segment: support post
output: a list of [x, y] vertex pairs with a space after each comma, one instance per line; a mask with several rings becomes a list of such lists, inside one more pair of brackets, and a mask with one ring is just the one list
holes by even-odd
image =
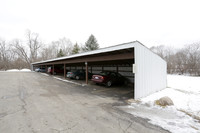
[[54, 65], [53, 63], [52, 70], [52, 75], [54, 75]]
[[66, 79], [66, 64], [64, 62], [64, 79]]
[[31, 71], [34, 71], [34, 67], [31, 63]]
[[88, 84], [88, 63], [86, 61], [85, 63], [86, 67], [85, 65], [86, 69], [85, 67], [86, 71], [85, 70], [86, 73], [86, 84]]
[[45, 65], [45, 71], [47, 74], [47, 65]]

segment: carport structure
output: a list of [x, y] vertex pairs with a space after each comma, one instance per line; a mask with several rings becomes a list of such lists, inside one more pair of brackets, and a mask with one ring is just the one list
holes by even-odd
[[109, 70], [118, 72], [129, 79], [129, 80], [133, 85], [133, 98], [137, 99], [143, 97], [152, 93], [159, 90], [166, 88], [166, 79], [167, 73], [166, 62], [157, 55], [155, 54], [146, 47], [137, 41], [133, 41], [135, 42], [126, 43], [109, 47], [96, 50], [77, 54], [59, 58], [48, 60], [32, 63], [32, 68], [44, 66], [46, 69], [48, 65], [53, 67], [58, 64], [63, 65], [64, 71], [63, 75], [66, 77], [66, 70], [81, 69], [86, 69], [86, 83], [88, 83], [88, 71], [92, 73], [97, 73], [103, 70]]

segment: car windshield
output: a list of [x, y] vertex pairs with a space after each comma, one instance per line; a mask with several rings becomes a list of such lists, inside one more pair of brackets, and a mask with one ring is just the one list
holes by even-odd
[[104, 72], [100, 72], [100, 75], [105, 76], [109, 75], [111, 73], [107, 71], [102, 71]]

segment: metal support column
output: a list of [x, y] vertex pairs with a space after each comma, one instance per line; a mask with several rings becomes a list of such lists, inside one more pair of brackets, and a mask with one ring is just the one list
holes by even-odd
[[47, 65], [45, 65], [45, 71], [47, 74]]
[[88, 84], [88, 63], [86, 61], [85, 63], [86, 67], [85, 65], [86, 69], [85, 67], [86, 71], [85, 70], [86, 73], [86, 84]]
[[64, 80], [66, 77], [66, 64], [64, 62]]
[[54, 75], [54, 63], [52, 66], [52, 75]]

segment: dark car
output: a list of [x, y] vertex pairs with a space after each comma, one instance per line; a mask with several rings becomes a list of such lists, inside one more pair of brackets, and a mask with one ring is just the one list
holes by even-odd
[[[48, 67], [48, 73], [52, 74], [63, 74], [64, 73], [64, 69], [60, 68], [54, 68], [54, 71], [52, 67]], [[53, 72], [54, 72], [55, 73], [53, 73]]]
[[108, 71], [103, 71], [101, 72], [97, 75], [93, 75], [91, 80], [97, 84], [103, 84], [107, 86], [108, 87], [112, 86], [114, 84], [125, 84], [129, 83], [127, 82], [128, 80], [120, 74], [116, 72]]
[[46, 72], [46, 69], [44, 68], [37, 68], [36, 67], [35, 72]]
[[[67, 77], [73, 79], [77, 79], [77, 80], [81, 79], [85, 79], [86, 78], [86, 74], [85, 70], [74, 70], [76, 71], [68, 72], [67, 73]], [[88, 78], [91, 79], [92, 75], [89, 71], [88, 74]]]

